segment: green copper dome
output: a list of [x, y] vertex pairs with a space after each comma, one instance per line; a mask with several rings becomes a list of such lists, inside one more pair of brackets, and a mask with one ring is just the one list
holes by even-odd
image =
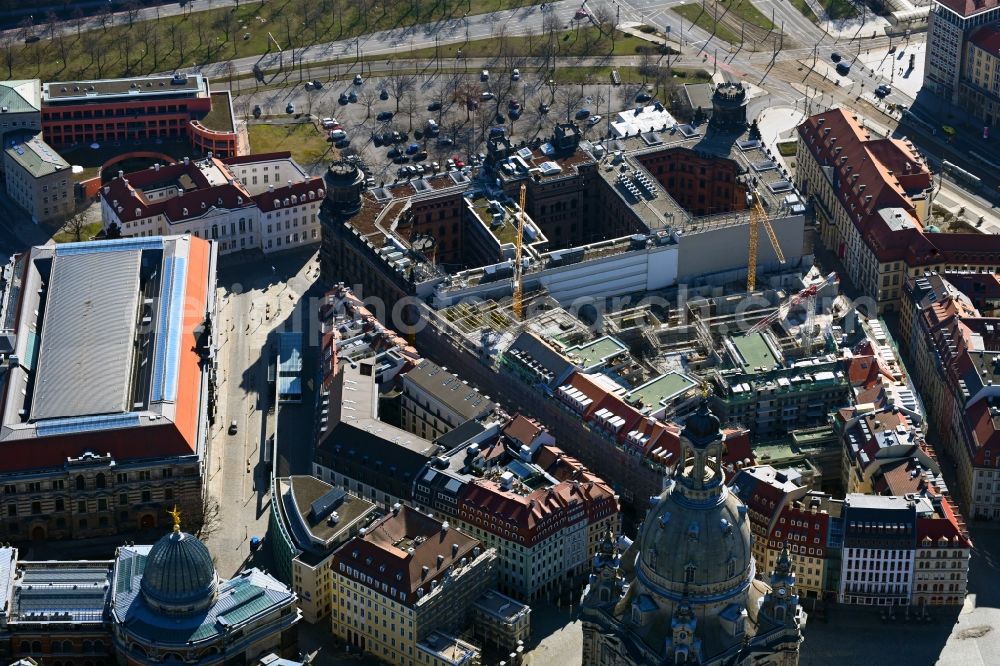
[[146, 558], [141, 584], [142, 597], [155, 610], [170, 614], [184, 614], [195, 613], [209, 607], [215, 600], [218, 583], [213, 561], [207, 547], [199, 540], [190, 534], [181, 531], [175, 523], [174, 531], [160, 539], [151, 549]]

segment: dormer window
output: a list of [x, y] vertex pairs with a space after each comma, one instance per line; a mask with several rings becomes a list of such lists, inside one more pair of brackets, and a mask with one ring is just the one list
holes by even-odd
[[694, 583], [695, 579], [695, 574], [696, 568], [694, 564], [690, 564], [685, 567], [685, 583]]

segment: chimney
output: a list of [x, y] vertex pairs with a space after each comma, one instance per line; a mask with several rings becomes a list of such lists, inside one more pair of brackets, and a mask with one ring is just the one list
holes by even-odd
[[184, 161], [183, 159], [185, 165], [189, 165], [190, 164], [190, 160], [189, 157], [184, 157]]
[[452, 544], [452, 556], [453, 558], [457, 556], [459, 550], [459, 546], [457, 543], [453, 543], [455, 544]]
[[445, 558], [445, 556], [441, 554], [438, 554], [436, 560], [438, 569], [442, 568]]
[[154, 171], [158, 172], [160, 169], [160, 162], [159, 164], [158, 162], [154, 164]]
[[118, 176], [119, 178], [123, 178], [124, 174], [123, 170], [119, 170], [118, 172]]
[[449, 530], [449, 523], [446, 521], [441, 524], [441, 532], [446, 534]]

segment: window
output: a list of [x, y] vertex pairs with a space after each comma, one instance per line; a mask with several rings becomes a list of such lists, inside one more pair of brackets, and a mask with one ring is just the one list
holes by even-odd
[[141, 501], [145, 503], [151, 501], [151, 492], [147, 490], [143, 491], [142, 492], [141, 497]]

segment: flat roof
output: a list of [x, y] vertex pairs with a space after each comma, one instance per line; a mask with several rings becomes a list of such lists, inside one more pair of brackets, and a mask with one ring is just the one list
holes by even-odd
[[27, 562], [20, 565], [21, 575], [16, 584], [11, 616], [18, 621], [25, 622], [39, 621], [75, 623], [103, 623], [107, 593], [110, 585], [111, 561], [96, 562], [79, 562], [76, 567], [58, 566], [45, 562]]
[[781, 365], [781, 361], [772, 351], [766, 341], [763, 333], [755, 333], [751, 335], [734, 336], [731, 339], [741, 357], [741, 362], [744, 370], [752, 370], [761, 366], [768, 371], [773, 370], [776, 365]]
[[[329, 484], [309, 475], [298, 475], [279, 480], [280, 493], [285, 500], [286, 516], [292, 521], [291, 532], [299, 542], [295, 545], [304, 550], [322, 548], [334, 541], [339, 534], [349, 532], [355, 522], [374, 511], [374, 503], [343, 491], [331, 494], [335, 489]], [[336, 519], [331, 525], [330, 518], [336, 513]]]
[[569, 348], [564, 350], [565, 355], [572, 360], [579, 360], [583, 368], [589, 368], [604, 362], [608, 359], [627, 351], [626, 345], [611, 336], [604, 336], [585, 344]]
[[43, 83], [42, 102], [82, 102], [113, 99], [133, 99], [141, 97], [168, 96], [186, 93], [196, 93], [207, 89], [207, 81], [198, 73], [186, 75], [170, 75], [113, 79], [67, 81]]
[[403, 376], [404, 384], [410, 383], [432, 396], [443, 405], [465, 419], [473, 419], [485, 412], [491, 411], [497, 406], [493, 402], [455, 375], [425, 358], [417, 365]]
[[674, 371], [660, 376], [626, 394], [626, 400], [630, 402], [641, 401], [644, 407], [651, 407], [661, 405], [673, 397], [695, 386], [697, 382], [685, 375]]
[[31, 413], [32, 420], [129, 412], [133, 355], [132, 350], [138, 318], [141, 250], [53, 256], [45, 308]]
[[70, 168], [69, 163], [64, 159], [52, 148], [41, 139], [41, 132], [33, 135], [23, 135], [8, 142], [5, 151], [13, 160], [35, 178], [47, 176]]

